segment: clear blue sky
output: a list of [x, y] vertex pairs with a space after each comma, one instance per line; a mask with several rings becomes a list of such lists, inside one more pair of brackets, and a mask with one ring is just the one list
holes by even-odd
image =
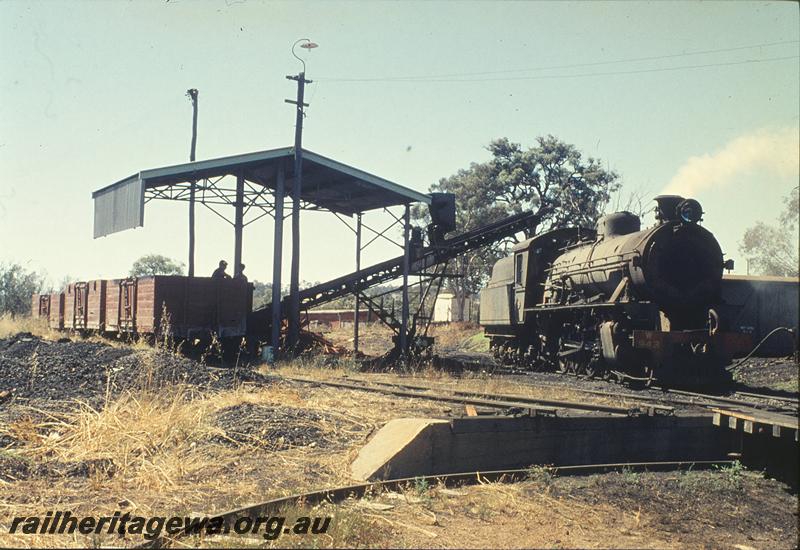
[[[486, 143], [502, 135], [529, 146], [537, 135], [552, 134], [601, 159], [624, 177], [623, 198], [633, 191], [650, 197], [667, 188], [692, 193], [706, 207], [706, 226], [717, 234], [727, 254], [740, 261], [737, 245], [746, 227], [758, 220], [772, 221], [798, 178], [799, 23], [797, 3], [787, 2], [422, 2], [171, 2], [0, 1], [0, 261], [15, 261], [46, 271], [55, 282], [67, 274], [81, 278], [120, 276], [138, 256], [154, 251], [185, 261], [187, 237], [185, 204], [149, 203], [143, 228], [93, 240], [91, 192], [140, 170], [187, 161], [192, 107], [184, 94], [189, 87], [200, 89], [199, 159], [291, 145], [295, 113], [283, 100], [294, 95], [294, 86], [284, 76], [300, 69], [289, 48], [297, 38], [310, 37], [321, 46], [308, 55], [309, 99], [305, 147], [421, 191], [473, 161], [487, 160]], [[354, 239], [339, 222], [321, 214], [304, 216], [302, 279], [323, 280], [351, 270]], [[232, 259], [232, 229], [205, 211], [198, 218], [198, 273], [210, 272], [220, 257]], [[272, 223], [266, 219], [246, 228], [244, 258], [251, 278], [268, 281], [271, 273]], [[380, 245], [364, 256], [367, 263], [396, 253]]]

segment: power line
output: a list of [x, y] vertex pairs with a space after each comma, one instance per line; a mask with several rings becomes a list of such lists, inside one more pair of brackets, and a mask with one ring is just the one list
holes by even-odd
[[737, 61], [695, 65], [686, 65], [671, 67], [633, 70], [554, 75], [522, 76], [516, 77], [494, 78], [431, 78], [415, 80], [383, 79], [356, 80], [338, 79], [323, 79], [327, 82], [386, 82], [411, 83], [460, 83], [495, 81], [511, 81], [534, 80], [558, 79], [621, 75], [674, 71], [679, 70], [708, 68], [741, 65], [785, 60], [798, 59], [800, 55], [759, 59], [753, 59]]
[[452, 81], [443, 79], [457, 78], [461, 81], [473, 81], [474, 79], [468, 80], [460, 77], [482, 76], [548, 70], [574, 68], [656, 60], [720, 53], [800, 43], [798, 40], [766, 43], [728, 48], [707, 50], [701, 50], [662, 55], [583, 63], [544, 66], [520, 69], [445, 74], [433, 75], [370, 77], [332, 78], [323, 77], [316, 79], [332, 82], [351, 82], [414, 81]]

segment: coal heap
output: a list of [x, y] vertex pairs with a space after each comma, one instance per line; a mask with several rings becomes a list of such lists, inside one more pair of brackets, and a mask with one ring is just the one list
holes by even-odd
[[266, 382], [267, 378], [249, 368], [211, 369], [200, 363], [177, 354], [155, 349], [141, 350], [125, 347], [115, 347], [96, 341], [62, 339], [56, 342], [42, 339], [29, 333], [20, 333], [6, 339], [0, 339], [0, 399], [70, 400], [80, 399], [91, 404], [101, 403], [107, 394], [112, 397], [124, 391], [140, 389], [144, 387], [155, 388], [182, 383], [209, 389], [224, 389], [242, 381]]
[[215, 436], [212, 441], [228, 446], [248, 445], [268, 447], [274, 450], [281, 450], [293, 447], [317, 446], [324, 447], [328, 443], [323, 436], [323, 431], [317, 422], [326, 419], [322, 415], [310, 410], [287, 407], [279, 407], [267, 406], [250, 403], [243, 403], [220, 410], [216, 416], [216, 425], [225, 431], [225, 436]]

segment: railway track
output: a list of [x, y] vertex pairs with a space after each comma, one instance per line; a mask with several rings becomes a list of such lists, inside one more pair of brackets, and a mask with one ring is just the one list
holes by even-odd
[[770, 394], [764, 394], [740, 391], [736, 391], [733, 395], [739, 395], [748, 398], [752, 398], [782, 402], [783, 402], [797, 407], [800, 402], [798, 397], [789, 397], [784, 395]]
[[[645, 404], [639, 411], [643, 409], [649, 414], [670, 414], [674, 410], [670, 405], [679, 405], [709, 409], [722, 406], [730, 406], [796, 415], [798, 410], [798, 402], [795, 398], [745, 392], [737, 392], [738, 398], [655, 387], [648, 388], [639, 392], [602, 390], [582, 388], [573, 385], [536, 381], [525, 382], [536, 387], [549, 387], [604, 397], [610, 399], [626, 400]], [[364, 389], [372, 384], [372, 391], [379, 391], [375, 387], [387, 388], [382, 393], [404, 392], [400, 396], [426, 398], [443, 401], [458, 402], [466, 404], [468, 399], [488, 399], [504, 403], [496, 408], [520, 407], [525, 408], [532, 405], [589, 411], [606, 412], [613, 414], [637, 414], [636, 408], [627, 409], [629, 413], [624, 413], [625, 408], [582, 402], [536, 398], [518, 395], [468, 391], [404, 382], [386, 382], [356, 378], [346, 382], [329, 382], [328, 385], [336, 385], [353, 389]], [[447, 399], [437, 399], [435, 395], [415, 393], [435, 391], [448, 391]], [[485, 405], [475, 401], [472, 405]], [[515, 379], [521, 378], [516, 374]]]
[[[564, 400], [552, 400], [540, 398], [535, 398], [513, 394], [503, 394], [480, 392], [476, 392], [457, 390], [450, 390], [433, 386], [418, 385], [403, 383], [392, 383], [379, 381], [375, 381], [374, 384], [392, 387], [402, 387], [417, 390], [434, 390], [443, 389], [450, 391], [456, 395], [468, 397], [486, 397], [495, 398], [512, 399], [524, 402], [528, 401], [540, 403], [548, 403], [556, 407], [603, 412], [609, 412], [613, 413], [622, 410], [626, 410], [626, 407], [620, 407], [593, 403], [579, 402]], [[661, 414], [670, 415], [674, 413], [674, 408], [668, 406], [657, 404], [647, 404], [648, 414]], [[642, 410], [635, 408], [627, 408], [629, 410]], [[609, 395], [608, 397], [614, 398], [619, 396]]]
[[[337, 504], [347, 499], [363, 498], [374, 492], [383, 491], [401, 491], [418, 485], [423, 482], [430, 485], [438, 484], [446, 486], [478, 484], [487, 482], [508, 483], [524, 480], [531, 475], [531, 470], [527, 468], [483, 472], [477, 471], [448, 474], [440, 474], [388, 480], [384, 480], [312, 491], [271, 500], [217, 514], [208, 514], [208, 518], [221, 518], [226, 530], [230, 531], [238, 518], [247, 517], [253, 518], [285, 513], [289, 507], [309, 507], [324, 503]], [[653, 471], [698, 470], [717, 468], [731, 465], [733, 461], [683, 461], [681, 462], [644, 462], [559, 466], [546, 467], [550, 474], [556, 476], [588, 475], [616, 471]], [[137, 548], [163, 548], [188, 535], [170, 537], [160, 537], [142, 544]]]
[[[797, 413], [800, 403], [797, 396], [786, 395], [787, 392], [771, 391], [767, 389], [762, 389], [758, 392], [743, 390], [735, 390], [728, 396], [701, 393], [682, 390], [663, 388], [654, 386], [636, 391], [636, 393], [620, 391], [586, 389], [566, 384], [550, 383], [542, 383], [537, 381], [533, 384], [556, 387], [567, 387], [574, 391], [613, 398], [617, 397], [648, 402], [663, 401], [690, 406], [696, 406], [705, 404], [709, 406], [727, 405], [760, 409], [778, 412]], [[517, 379], [525, 379], [530, 377], [533, 373], [514, 367], [502, 365], [490, 370], [495, 375]], [[479, 362], [471, 361], [461, 358], [460, 362], [466, 371], [485, 370], [487, 366]], [[572, 375], [577, 379], [579, 375]]]
[[797, 411], [798, 405], [798, 399], [745, 392], [736, 392], [732, 395], [740, 395], [740, 399], [725, 396], [721, 396], [670, 389], [660, 388], [657, 387], [653, 389], [664, 393], [695, 398], [706, 401], [719, 403], [729, 405], [761, 408], [761, 402], [765, 402], [762, 408], [787, 411]]
[[502, 394], [487, 392], [474, 392], [420, 385], [371, 381], [356, 379], [347, 382], [304, 378], [291, 376], [282, 376], [285, 380], [313, 385], [334, 387], [348, 389], [442, 402], [463, 404], [503, 410], [528, 410], [531, 415], [555, 416], [558, 410], [567, 410], [585, 412], [600, 412], [618, 416], [665, 415], [674, 415], [674, 408], [659, 404], [650, 403], [642, 407], [627, 407], [585, 402], [536, 398], [513, 394]]
[[629, 392], [591, 389], [578, 387], [571, 385], [529, 380], [525, 382], [533, 385], [568, 389], [577, 392], [613, 398], [619, 398], [634, 401], [669, 403], [690, 406], [708, 408], [723, 406], [732, 406], [785, 413], [792, 413], [797, 414], [799, 405], [797, 398], [747, 392], [735, 392], [738, 398], [663, 388], [653, 387], [641, 390], [635, 393]]

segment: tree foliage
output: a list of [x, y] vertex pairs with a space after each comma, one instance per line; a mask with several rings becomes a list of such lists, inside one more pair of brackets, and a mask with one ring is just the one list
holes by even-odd
[[512, 213], [531, 209], [541, 217], [535, 232], [567, 225], [592, 227], [610, 199], [610, 194], [618, 188], [618, 176], [615, 172], [604, 169], [600, 161], [591, 157], [585, 159], [575, 146], [563, 142], [551, 135], [537, 138], [537, 144], [526, 150], [505, 138], [493, 141], [488, 148], [494, 157], [490, 163], [494, 177], [490, 182], [489, 197]]
[[263, 307], [272, 302], [272, 283], [263, 283], [253, 279], [253, 308], [258, 309]]
[[159, 275], [183, 275], [183, 270], [184, 264], [171, 259], [165, 256], [156, 254], [150, 254], [141, 257], [134, 262], [130, 271], [130, 276], [135, 277]]
[[[455, 193], [457, 208], [457, 232], [468, 231], [529, 209], [539, 216], [532, 232], [537, 233], [565, 225], [578, 226], [593, 226], [608, 202], [612, 193], [618, 189], [618, 175], [613, 171], [603, 168], [601, 161], [591, 157], [585, 158], [575, 146], [549, 135], [537, 138], [534, 146], [526, 149], [504, 137], [491, 142], [487, 148], [492, 155], [490, 161], [473, 164], [431, 186], [431, 191]], [[449, 267], [448, 272], [455, 272], [462, 277], [449, 279], [448, 288], [460, 297], [475, 293], [488, 279], [493, 264], [507, 253], [508, 246], [516, 242], [517, 238], [511, 238], [479, 251], [461, 256]], [[426, 213], [417, 208], [415, 219], [426, 219]]]
[[770, 225], [760, 221], [746, 230], [739, 247], [740, 252], [744, 255], [748, 263], [749, 270], [755, 274], [765, 275], [797, 277], [800, 270], [798, 263], [798, 230], [800, 214], [798, 207], [798, 187], [795, 187], [784, 200], [785, 206], [778, 218], [777, 225]]
[[32, 294], [42, 292], [45, 288], [45, 277], [16, 263], [7, 264], [3, 262], [0, 266], [0, 313], [9, 313], [13, 315], [22, 315], [31, 313]]

